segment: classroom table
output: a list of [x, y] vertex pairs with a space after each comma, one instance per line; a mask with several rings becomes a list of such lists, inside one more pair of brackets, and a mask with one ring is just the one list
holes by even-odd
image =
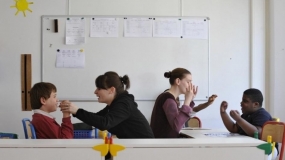
[[[265, 142], [252, 138], [243, 136], [221, 137], [213, 137], [205, 136], [205, 133], [217, 133], [222, 131], [214, 130], [182, 130], [183, 133], [193, 137], [191, 138], [169, 139], [113, 139], [113, 144], [119, 144], [125, 147], [125, 150], [118, 152], [118, 154], [115, 158], [115, 160], [153, 160], [151, 159], [160, 160], [187, 160], [191, 159], [200, 160], [254, 160], [266, 160], [267, 158], [263, 150], [257, 148], [258, 145], [265, 143]], [[104, 143], [102, 139], [72, 139], [68, 140], [64, 139], [50, 140], [42, 140], [38, 139], [34, 140], [28, 139], [6, 139], [4, 140], [0, 140], [0, 151], [1, 159], [18, 160], [20, 159], [25, 160], [48, 160], [52, 159], [57, 160], [62, 160], [66, 159], [71, 160], [77, 160], [81, 159], [88, 160], [98, 160], [102, 159], [99, 152], [92, 149], [93, 146]]]

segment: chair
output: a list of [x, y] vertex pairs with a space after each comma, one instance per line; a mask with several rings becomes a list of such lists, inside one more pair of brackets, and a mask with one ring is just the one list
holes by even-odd
[[202, 124], [199, 118], [197, 117], [193, 117], [189, 119], [187, 123], [188, 125], [188, 127], [202, 127]]
[[110, 133], [106, 130], [103, 131], [98, 129], [99, 128], [95, 128], [95, 138], [104, 138], [104, 135], [108, 136], [106, 137], [111, 137], [112, 136], [111, 133]]
[[23, 130], [24, 128], [25, 138], [28, 139], [36, 139], [36, 135], [34, 127], [31, 123], [29, 119], [28, 118], [24, 118], [23, 120], [22, 118]]
[[272, 121], [268, 121], [263, 125], [261, 135], [261, 140], [267, 141], [267, 136], [269, 136], [269, 134], [272, 138], [272, 142], [278, 143], [282, 143], [281, 148], [279, 151], [279, 160], [282, 160], [284, 152], [285, 138], [285, 123], [281, 122]]
[[280, 118], [276, 117], [274, 117], [273, 116], [272, 121], [280, 122]]

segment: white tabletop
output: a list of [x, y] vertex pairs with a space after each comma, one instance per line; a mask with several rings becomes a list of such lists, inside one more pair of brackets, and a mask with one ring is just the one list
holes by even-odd
[[170, 147], [168, 146], [175, 147], [187, 147], [192, 146], [190, 147], [194, 147], [221, 146], [257, 146], [266, 142], [251, 138], [242, 139], [230, 138], [225, 140], [224, 138], [200, 139], [196, 139], [180, 138], [178, 139], [157, 139], [149, 140], [135, 139], [130, 141], [122, 140], [115, 140], [114, 143], [121, 144], [127, 147]]
[[[173, 139], [114, 139], [113, 142], [115, 144], [119, 144], [129, 148], [140, 147], [196, 147], [219, 146], [257, 146], [265, 142], [252, 138], [221, 138], [201, 138], [193, 139], [189, 138]], [[0, 148], [19, 147], [27, 148], [30, 147], [43, 147], [47, 148], [50, 147], [55, 148], [53, 147], [62, 148], [90, 148], [94, 146], [99, 144], [103, 144], [103, 140], [97, 139], [76, 139], [68, 140], [64, 139], [50, 140], [45, 139], [45, 140], [18, 139], [6, 139], [4, 140], [0, 140]]]
[[[234, 134], [234, 135], [230, 134], [226, 129], [217, 129], [207, 130], [201, 129], [203, 130], [181, 130], [181, 132], [194, 138], [187, 138], [165, 139], [116, 139], [118, 138], [113, 139], [113, 143], [122, 145], [126, 147], [187, 147], [192, 146], [190, 147], [213, 146], [257, 146], [266, 142], [246, 136], [238, 135]], [[103, 144], [103, 139], [34, 139], [0, 139], [0, 148], [15, 147], [60, 147], [75, 148], [73, 147], [80, 148], [89, 148], [99, 144]]]

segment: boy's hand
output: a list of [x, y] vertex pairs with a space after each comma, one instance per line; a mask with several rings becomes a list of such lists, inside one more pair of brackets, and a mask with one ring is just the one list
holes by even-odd
[[228, 106], [228, 103], [225, 101], [223, 101], [220, 106], [220, 112], [223, 113], [225, 112]]
[[208, 98], [208, 104], [211, 105], [214, 101], [217, 96], [218, 95], [214, 94]]
[[71, 117], [70, 116], [71, 113], [68, 111], [63, 110], [64, 107], [68, 107], [70, 103], [68, 100], [64, 100], [60, 103], [59, 107], [60, 107], [63, 114], [63, 118]]
[[59, 107], [60, 107], [62, 112], [66, 112], [70, 114], [70, 113], [66, 111], [62, 111], [64, 110], [61, 108], [63, 108], [70, 105], [70, 102], [68, 100], [64, 100], [60, 103]]
[[241, 117], [239, 111], [235, 110], [231, 110], [230, 112], [230, 116], [236, 121], [238, 121]]

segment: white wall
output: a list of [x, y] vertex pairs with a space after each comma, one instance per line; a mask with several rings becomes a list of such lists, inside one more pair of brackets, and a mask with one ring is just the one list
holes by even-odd
[[0, 81], [0, 89], [1, 87], [0, 96], [1, 107], [0, 116], [0, 132], [11, 132], [18, 133], [22, 139], [24, 134], [21, 124], [21, 119], [25, 117], [31, 117], [32, 112], [21, 112], [21, 99], [20, 58], [20, 54], [32, 54], [32, 82], [34, 83], [40, 81], [40, 62], [41, 22], [40, 16], [44, 14], [65, 14], [66, 10], [66, 1], [51, 0], [47, 1], [33, 0], [34, 4], [29, 7], [33, 12], [26, 12], [27, 17], [24, 18], [22, 12], [15, 16], [16, 10], [17, 9], [9, 7], [15, 5], [15, 1], [5, 0], [0, 0], [0, 29], [0, 74], [1, 72]]
[[[210, 34], [211, 52], [210, 65], [211, 71], [210, 93], [219, 94], [216, 102], [205, 111], [198, 113], [198, 115], [202, 120], [204, 127], [219, 128], [223, 127], [219, 112], [219, 105], [222, 100], [227, 100], [229, 103], [229, 109], [240, 109], [240, 103], [243, 91], [252, 86], [260, 88], [264, 93], [268, 82], [265, 81], [265, 53], [264, 49], [265, 35], [264, 13], [265, 7], [264, 1], [260, 0], [254, 0], [250, 1], [246, 0], [202, 0], [198, 1], [194, 0], [182, 0], [182, 7], [180, 7], [180, 0], [149, 0], [145, 1], [133, 0], [123, 0], [119, 3], [111, 0], [83, 0], [79, 1], [71, 0], [69, 4], [65, 1], [52, 0], [46, 1], [34, 0], [30, 8], [34, 13], [26, 12], [27, 16], [25, 19], [21, 14], [14, 16], [16, 9], [9, 8], [15, 2], [11, 0], [0, 0], [0, 37], [1, 35], [0, 44], [0, 99], [1, 103], [0, 120], [0, 132], [13, 132], [18, 133], [22, 139], [23, 135], [22, 127], [20, 122], [22, 118], [27, 117], [31, 118], [32, 112], [21, 112], [20, 75], [20, 54], [31, 53], [32, 57], [33, 74], [32, 83], [40, 82], [40, 55], [41, 35], [40, 30], [41, 28], [40, 15], [63, 15], [67, 13], [79, 15], [89, 14], [108, 15], [137, 15], [180, 16], [181, 14], [185, 16], [209, 16], [211, 20]], [[154, 101], [148, 102], [138, 102], [140, 109], [149, 121]], [[75, 103], [79, 106], [91, 111], [97, 111], [105, 105], [92, 102], [85, 103]], [[282, 81], [276, 81], [280, 87], [279, 91], [271, 89], [279, 95], [284, 95], [281, 92]], [[284, 115], [284, 110], [280, 105], [274, 108], [274, 114], [283, 109], [283, 117]], [[274, 104], [282, 104], [282, 96], [278, 99], [274, 99]], [[61, 118], [61, 112], [54, 113], [60, 123]], [[72, 119], [73, 122], [78, 122], [78, 119]], [[280, 112], [277, 116], [282, 117]], [[195, 102], [198, 104], [203, 102]]]
[[269, 70], [269, 74], [267, 74], [269, 81], [268, 89], [270, 94], [270, 112], [277, 117], [279, 117], [284, 123], [285, 117], [285, 106], [284, 108], [285, 100], [284, 96], [285, 94], [285, 76], [284, 72], [285, 64], [284, 62], [285, 58], [285, 18], [284, 20], [285, 14], [285, 0], [275, 0], [273, 1], [269, 1], [267, 5], [268, 13], [268, 31], [267, 29], [268, 35], [268, 47], [267, 52], [268, 58], [268, 62], [270, 65]]

